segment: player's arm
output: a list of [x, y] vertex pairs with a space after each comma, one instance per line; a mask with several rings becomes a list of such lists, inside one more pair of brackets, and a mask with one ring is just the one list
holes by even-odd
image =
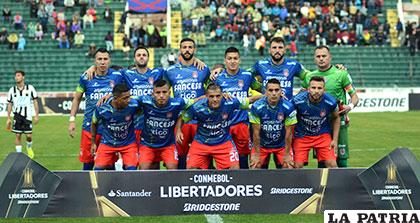
[[191, 120], [192, 120], [192, 112], [191, 107], [184, 112], [182, 114], [178, 119], [176, 125], [176, 141], [181, 144], [184, 139], [183, 133], [182, 132], [182, 125], [187, 122]]
[[250, 123], [252, 124], [253, 132], [253, 136], [252, 134], [253, 140], [253, 153], [251, 153], [250, 164], [250, 168], [259, 168], [261, 167], [260, 158], [260, 140], [261, 122], [259, 113], [255, 106], [251, 106], [251, 111], [249, 117]]
[[209, 79], [209, 81], [214, 81], [216, 80], [218, 76], [225, 68], [224, 64], [215, 64], [212, 69], [211, 72]]
[[11, 129], [11, 122], [12, 124], [11, 118], [11, 114], [13, 105], [12, 90], [11, 88], [8, 93], [8, 97], [7, 102], [8, 100], [7, 110], [7, 114], [6, 129], [9, 130]]
[[37, 98], [33, 99], [34, 112], [35, 112], [34, 120], [34, 124], [37, 124], [39, 121], [39, 104]]
[[344, 88], [345, 91], [350, 95], [351, 99], [351, 103], [347, 104], [349, 105], [344, 105], [342, 110], [338, 113], [341, 114], [346, 114], [356, 107], [359, 101], [359, 96], [358, 98], [357, 92], [352, 83], [351, 84], [351, 79], [348, 73], [346, 77], [349, 78], [344, 80], [350, 82]]
[[82, 99], [83, 93], [78, 91], [76, 91], [73, 98], [71, 110], [70, 114], [68, 131], [71, 138], [72, 137], [73, 139], [75, 132], [76, 125], [75, 122], [75, 117], [77, 112], [79, 108], [80, 103]]
[[340, 126], [340, 116], [338, 110], [338, 105], [334, 111], [333, 110], [332, 116], [332, 120], [333, 134], [333, 138], [330, 147], [330, 149], [334, 149], [335, 153], [337, 153], [338, 145], [338, 141]]
[[92, 117], [91, 126], [91, 154], [95, 155], [96, 149], [96, 139], [98, 124], [98, 116], [97, 109], [95, 109], [95, 111]]
[[288, 116], [285, 120], [285, 154], [283, 158], [285, 164], [289, 166], [294, 167], [294, 163], [291, 157], [290, 156], [290, 152], [292, 148], [293, 130], [296, 123], [297, 123], [296, 112], [294, 109]]

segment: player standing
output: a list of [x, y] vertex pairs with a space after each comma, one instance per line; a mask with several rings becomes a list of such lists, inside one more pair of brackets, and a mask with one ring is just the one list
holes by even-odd
[[297, 168], [302, 168], [304, 164], [308, 162], [308, 155], [311, 148], [314, 148], [317, 152], [317, 156], [318, 162], [323, 161], [326, 168], [337, 167], [336, 160], [336, 153], [339, 130], [340, 130], [340, 118], [338, 112], [338, 105], [335, 98], [329, 94], [325, 92], [325, 81], [323, 77], [314, 76], [310, 80], [308, 90], [300, 93], [293, 98], [293, 103], [297, 112], [297, 119], [298, 121], [295, 130], [295, 136], [293, 143], [295, 166]]
[[277, 167], [288, 166], [293, 166], [292, 160], [290, 156], [292, 145], [292, 138], [294, 125], [297, 123], [296, 115], [296, 111], [292, 103], [281, 98], [282, 93], [280, 83], [277, 79], [270, 79], [266, 85], [266, 96], [256, 101], [251, 108], [250, 122], [252, 123], [253, 133], [253, 152], [251, 156], [251, 168], [259, 168], [260, 165], [267, 167], [270, 159], [270, 154], [273, 154], [278, 159], [275, 159]]
[[[206, 66], [201, 70], [196, 66], [194, 64], [194, 55], [196, 48], [195, 41], [189, 38], [185, 38], [180, 41], [180, 53], [182, 60], [178, 63], [169, 67], [167, 70], [164, 78], [167, 80], [172, 87], [174, 98], [181, 98], [185, 100], [198, 98], [204, 94], [204, 86], [210, 75], [210, 69]], [[192, 141], [197, 131], [197, 126], [196, 122], [192, 120], [193, 121], [187, 123], [182, 126], [182, 131], [184, 139], [181, 143], [177, 143], [178, 157], [179, 157], [178, 168], [181, 169], [186, 169], [186, 158], [188, 151], [189, 145]]]
[[[227, 93], [233, 97], [238, 99], [243, 100], [249, 97], [249, 92], [250, 88], [257, 89], [262, 86], [256, 80], [250, 72], [239, 68], [240, 62], [240, 54], [238, 49], [234, 47], [228, 47], [225, 52], [225, 63], [226, 69], [221, 72], [215, 81], [215, 83], [221, 87], [223, 93]], [[249, 122], [248, 113], [246, 110], [238, 109], [235, 110], [231, 121], [232, 121], [230, 132], [239, 154], [240, 164], [240, 169], [248, 169], [248, 156], [250, 153], [249, 142], [250, 144]]]
[[[70, 115], [68, 132], [73, 139], [75, 132], [75, 117], [81, 101], [83, 94], [85, 94], [86, 100], [86, 108], [84, 114], [82, 129], [79, 160], [83, 163], [83, 170], [92, 170], [94, 165], [94, 157], [91, 151], [91, 121], [94, 110], [95, 110], [97, 101], [106, 95], [112, 93], [112, 90], [115, 85], [122, 82], [122, 76], [120, 72], [113, 70], [109, 68], [110, 62], [110, 53], [105, 49], [101, 48], [96, 51], [94, 56], [95, 60], [95, 75], [90, 81], [87, 74], [82, 74], [80, 78], [79, 83], [74, 94]], [[99, 144], [100, 134], [97, 134], [95, 139], [98, 145]], [[99, 133], [101, 133], [101, 129], [99, 129]]]
[[[22, 134], [26, 134], [26, 147], [29, 158], [34, 158], [35, 154], [32, 148], [32, 102], [34, 109], [34, 114], [35, 114], [33, 123], [37, 124], [39, 120], [39, 109], [37, 99], [38, 98], [37, 93], [35, 89], [32, 85], [25, 84], [25, 72], [20, 70], [15, 71], [15, 77], [16, 85], [10, 88], [7, 99], [8, 103], [7, 110], [7, 114], [6, 129], [11, 129], [14, 134], [15, 132], [15, 146], [16, 152], [22, 152], [22, 147], [21, 138]], [[13, 120], [13, 127], [11, 116], [12, 110], [14, 115]]]
[[[314, 52], [314, 59], [317, 66], [317, 70], [310, 73], [306, 76], [302, 84], [303, 88], [308, 88], [310, 78], [314, 76], [319, 76], [324, 77], [326, 92], [335, 97], [342, 105], [342, 107], [339, 112], [341, 116], [340, 132], [338, 142], [338, 152], [337, 163], [338, 167], [347, 167], [348, 165], [349, 152], [348, 139], [348, 130], [349, 124], [347, 115], [353, 108], [357, 106], [359, 99], [351, 77], [349, 73], [345, 70], [341, 70], [331, 65], [331, 61], [332, 57], [329, 48], [326, 46], [318, 46]], [[345, 96], [349, 94], [351, 98], [351, 102], [349, 103]], [[321, 162], [320, 167], [324, 166]]]

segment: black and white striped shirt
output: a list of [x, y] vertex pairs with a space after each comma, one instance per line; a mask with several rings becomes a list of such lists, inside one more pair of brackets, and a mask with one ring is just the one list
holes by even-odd
[[13, 113], [17, 113], [23, 116], [28, 120], [32, 120], [33, 108], [32, 104], [34, 100], [38, 99], [37, 93], [35, 89], [32, 85], [24, 85], [23, 89], [21, 90], [16, 86], [10, 88], [7, 101], [13, 104], [13, 110], [12, 108]]

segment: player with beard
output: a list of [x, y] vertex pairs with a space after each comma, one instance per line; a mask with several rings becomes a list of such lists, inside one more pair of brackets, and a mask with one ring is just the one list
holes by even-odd
[[[197, 98], [205, 94], [204, 85], [208, 80], [210, 73], [210, 69], [206, 66], [201, 71], [194, 63], [194, 55], [196, 48], [194, 40], [189, 38], [185, 38], [180, 41], [180, 49], [179, 49], [182, 60], [178, 63], [169, 67], [166, 71], [165, 78], [169, 82], [172, 87], [172, 91], [175, 98], [181, 98], [185, 100]], [[179, 160], [178, 165], [179, 169], [186, 169], [186, 158], [188, 151], [189, 145], [192, 141], [197, 131], [197, 125], [195, 120], [192, 120], [182, 126], [182, 131], [184, 139], [181, 143], [177, 143], [177, 148]]]
[[300, 93], [295, 96], [292, 101], [296, 109], [298, 121], [296, 125], [294, 138], [293, 142], [294, 158], [296, 168], [302, 168], [304, 164], [308, 162], [308, 155], [311, 148], [317, 151], [317, 156], [318, 162], [324, 162], [327, 168], [337, 167], [336, 156], [337, 145], [340, 128], [340, 121], [338, 105], [335, 98], [331, 95], [325, 92], [325, 81], [323, 77], [315, 76], [310, 79], [308, 90]]

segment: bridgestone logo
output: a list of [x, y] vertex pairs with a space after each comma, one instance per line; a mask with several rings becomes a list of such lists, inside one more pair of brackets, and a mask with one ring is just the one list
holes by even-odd
[[186, 212], [199, 212], [222, 211], [239, 211], [240, 207], [240, 203], [231, 203], [211, 204], [197, 204], [185, 203], [184, 206], [183, 211]]

